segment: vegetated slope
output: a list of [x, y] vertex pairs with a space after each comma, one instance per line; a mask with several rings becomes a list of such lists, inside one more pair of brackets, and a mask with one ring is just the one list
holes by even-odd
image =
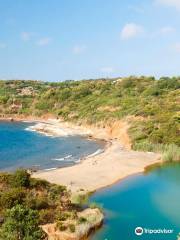
[[[73, 203], [71, 193], [63, 186], [52, 184], [44, 180], [40, 180], [31, 178], [27, 171], [19, 168], [14, 174], [4, 173], [0, 173], [0, 240], [22, 240], [26, 239], [33, 240], [47, 239], [45, 232], [50, 236], [48, 231], [43, 232], [42, 229], [46, 230], [46, 224], [52, 225], [53, 232], [57, 231], [57, 238], [51, 238], [54, 239], [81, 239], [89, 234], [90, 231], [100, 225], [103, 219], [103, 215], [100, 210], [93, 206], [90, 208], [85, 208], [81, 202], [87, 196], [79, 195], [77, 201]], [[80, 236], [76, 238], [73, 236]], [[66, 238], [61, 236], [66, 236]]]
[[80, 81], [68, 81], [57, 83], [46, 83], [35, 81], [0, 81], [0, 112], [2, 116], [25, 115], [41, 116], [48, 113], [54, 114], [56, 116], [62, 117], [66, 120], [75, 121], [80, 123], [85, 122], [91, 124], [105, 125], [123, 118], [127, 116], [134, 116], [131, 120], [131, 128], [128, 130], [132, 140], [132, 147], [137, 150], [160, 151], [178, 151], [176, 146], [180, 146], [180, 132], [179, 128], [180, 120], [180, 77], [169, 78], [165, 77], [157, 80], [153, 77], [128, 77], [130, 78], [103, 79]]

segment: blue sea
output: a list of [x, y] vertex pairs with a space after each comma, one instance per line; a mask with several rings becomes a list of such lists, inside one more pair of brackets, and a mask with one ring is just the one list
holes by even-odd
[[64, 166], [69, 166], [73, 164], [78, 163], [80, 159], [90, 154], [92, 154], [98, 151], [104, 147], [102, 142], [93, 140], [89, 140], [83, 137], [78, 136], [62, 137], [50, 137], [36, 132], [28, 131], [28, 127], [33, 125], [36, 123], [16, 122], [6, 122], [0, 121], [0, 170], [6, 170], [11, 171], [15, 169], [20, 167], [27, 168], [32, 168], [40, 170], [56, 168]]

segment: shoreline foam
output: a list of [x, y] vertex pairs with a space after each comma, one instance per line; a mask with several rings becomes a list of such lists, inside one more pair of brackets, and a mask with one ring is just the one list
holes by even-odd
[[[87, 192], [95, 191], [102, 188], [109, 186], [126, 177], [138, 173], [143, 172], [146, 167], [153, 164], [161, 161], [161, 155], [154, 153], [138, 152], [129, 150], [127, 146], [123, 146], [120, 141], [115, 138], [112, 140], [112, 136], [108, 136], [107, 132], [103, 129], [99, 129], [95, 128], [87, 129], [86, 127], [76, 126], [72, 124], [62, 122], [54, 121], [54, 123], [50, 120], [51, 126], [54, 125], [53, 129], [58, 129], [59, 125], [62, 129], [63, 127], [68, 128], [68, 131], [72, 134], [77, 133], [80, 135], [88, 136], [87, 132], [91, 135], [92, 138], [100, 139], [104, 139], [107, 143], [104, 150], [89, 155], [82, 159], [79, 163], [72, 166], [65, 167], [59, 168], [55, 170], [46, 172], [42, 171], [33, 174], [33, 177], [40, 178], [44, 179], [50, 182], [67, 186], [71, 191], [75, 192], [83, 190]], [[45, 132], [49, 130], [49, 125], [46, 126], [44, 125]], [[56, 134], [59, 134], [58, 130]], [[83, 135], [86, 133], [87, 135]]]
[[[148, 166], [157, 163], [161, 163], [161, 155], [154, 153], [138, 152], [130, 150], [127, 129], [127, 124], [121, 123], [114, 127], [122, 127], [122, 131], [118, 128], [118, 139], [116, 134], [113, 136], [112, 132], [115, 132], [115, 128], [110, 130], [103, 128], [84, 126], [77, 126], [77, 125], [53, 119], [43, 120], [35, 119], [29, 119], [30, 120], [35, 123], [32, 129], [43, 134], [49, 134], [53, 136], [59, 136], [78, 135], [86, 137], [90, 137], [93, 139], [98, 139], [106, 141], [106, 143], [104, 150], [96, 155], [91, 154], [82, 159], [76, 165], [54, 169], [47, 171], [40, 171], [33, 174], [33, 177], [45, 179], [49, 182], [67, 186], [71, 191], [75, 192], [83, 190], [86, 191], [94, 191], [111, 185], [128, 176], [142, 172]], [[124, 138], [128, 144], [122, 145]], [[26, 119], [18, 119], [18, 121], [28, 120]]]

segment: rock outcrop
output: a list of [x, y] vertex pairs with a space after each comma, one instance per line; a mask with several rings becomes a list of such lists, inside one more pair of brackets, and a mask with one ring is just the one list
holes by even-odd
[[48, 240], [80, 240], [87, 239], [87, 238], [92, 231], [100, 227], [103, 222], [103, 217], [104, 219], [102, 212], [97, 208], [91, 209], [89, 208], [77, 213], [79, 221], [75, 220], [71, 220], [71, 221], [68, 220], [63, 223], [67, 228], [63, 230], [61, 229], [60, 231], [60, 228], [57, 223], [51, 224], [47, 224], [42, 226], [43, 231], [47, 234], [48, 238]]

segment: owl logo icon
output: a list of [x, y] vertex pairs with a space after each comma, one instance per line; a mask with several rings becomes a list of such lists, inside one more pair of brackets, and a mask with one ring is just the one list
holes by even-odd
[[135, 234], [139, 236], [143, 234], [143, 228], [141, 227], [136, 227], [135, 230]]

